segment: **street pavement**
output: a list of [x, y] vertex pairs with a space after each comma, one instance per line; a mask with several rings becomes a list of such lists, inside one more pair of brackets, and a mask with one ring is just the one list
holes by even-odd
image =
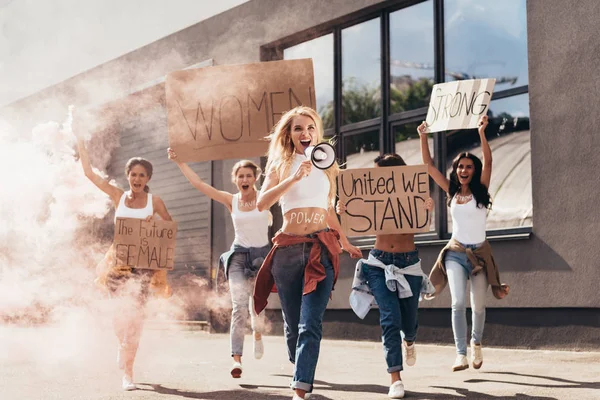
[[[246, 337], [246, 354], [242, 379], [230, 378], [229, 340], [227, 335], [188, 330], [174, 325], [166, 327], [150, 327], [145, 330], [135, 368], [135, 380], [139, 385], [139, 390], [123, 393], [120, 387], [121, 375], [116, 365], [116, 342], [108, 327], [75, 326], [66, 331], [49, 328], [20, 328], [0, 327], [0, 400], [41, 399], [83, 399], [87, 400], [138, 399], [156, 400], [213, 399], [239, 400], [243, 399], [290, 400], [293, 394], [288, 387], [291, 379], [292, 367], [288, 360], [282, 336], [265, 336], [265, 356], [260, 360], [253, 359], [251, 335]], [[415, 366], [406, 368], [402, 374], [408, 399], [600, 399], [600, 352], [534, 351], [484, 348], [484, 364], [480, 370], [469, 369], [461, 372], [451, 372], [450, 367], [455, 357], [453, 347], [420, 344], [418, 348], [418, 358]], [[312, 400], [366, 400], [386, 399], [389, 380], [380, 343], [349, 341], [323, 340]], [[76, 332], [84, 332], [78, 336], [72, 336]]]

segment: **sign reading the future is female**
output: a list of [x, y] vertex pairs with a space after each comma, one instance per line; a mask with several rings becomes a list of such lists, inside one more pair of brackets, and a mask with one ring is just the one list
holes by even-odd
[[428, 132], [434, 132], [459, 129], [467, 129], [476, 128], [480, 117], [487, 114], [495, 84], [495, 79], [476, 79], [472, 80], [462, 80], [439, 84], [433, 86], [429, 108], [426, 119], [428, 127]]

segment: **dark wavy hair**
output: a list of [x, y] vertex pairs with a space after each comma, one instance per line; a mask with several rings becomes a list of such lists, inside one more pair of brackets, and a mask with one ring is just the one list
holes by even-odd
[[[143, 158], [139, 157], [136, 157], [129, 159], [125, 167], [125, 176], [128, 177], [130, 172], [133, 167], [137, 165], [141, 165], [146, 171], [148, 178], [151, 178], [153, 173], [153, 167], [151, 163], [147, 160]], [[150, 189], [148, 185], [144, 186], [144, 191], [148, 193]]]
[[467, 152], [463, 152], [457, 155], [452, 163], [452, 170], [449, 179], [449, 186], [447, 203], [449, 207], [453, 198], [456, 193], [460, 191], [461, 187], [457, 174], [457, 168], [461, 159], [466, 158], [472, 160], [474, 167], [474, 171], [469, 187], [479, 208], [491, 208], [492, 202], [488, 189], [485, 185], [481, 183], [481, 176], [483, 167], [480, 159], [471, 153]]
[[375, 158], [374, 162], [377, 166], [381, 167], [396, 166], [405, 166], [406, 164], [402, 157], [397, 154], [393, 153], [389, 153], [387, 154], [381, 155]]

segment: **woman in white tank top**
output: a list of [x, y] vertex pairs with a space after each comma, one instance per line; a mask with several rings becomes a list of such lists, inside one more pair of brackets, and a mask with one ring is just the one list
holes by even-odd
[[[98, 284], [108, 290], [112, 298], [119, 303], [113, 321], [116, 335], [119, 341], [117, 360], [120, 369], [124, 370], [122, 385], [124, 390], [132, 390], [136, 388], [133, 382], [133, 367], [143, 327], [144, 314], [143, 309], [151, 288], [156, 293], [168, 296], [170, 292], [166, 279], [166, 271], [159, 271], [114, 265], [114, 251], [112, 245], [99, 269]], [[96, 186], [110, 197], [115, 207], [115, 218], [122, 217], [151, 220], [156, 213], [162, 220], [171, 221], [172, 219], [163, 201], [157, 196], [150, 195], [147, 183], [151, 179], [153, 170], [151, 163], [141, 158], [132, 158], [126, 163], [125, 172], [129, 185], [129, 191], [125, 192], [93, 171], [85, 144], [76, 127], [74, 127], [81, 163], [86, 177]]]
[[271, 215], [269, 211], [259, 211], [256, 206], [257, 192], [255, 184], [261, 172], [259, 167], [250, 160], [242, 160], [235, 164], [232, 170], [232, 182], [237, 186], [238, 192], [234, 194], [218, 190], [206, 183], [186, 164], [178, 160], [177, 155], [172, 149], [168, 149], [168, 158], [176, 163], [184, 175], [195, 188], [210, 198], [223, 204], [231, 212], [235, 233], [235, 237], [230, 251], [223, 254], [221, 258], [228, 281], [232, 302], [232, 310], [230, 332], [230, 343], [233, 365], [230, 371], [233, 378], [240, 378], [242, 374], [242, 360], [245, 330], [249, 318], [253, 333], [253, 344], [254, 356], [257, 360], [263, 357], [264, 347], [261, 334], [265, 328], [264, 314], [258, 315], [254, 312], [251, 296], [254, 288], [254, 279], [262, 261], [270, 249], [268, 231], [271, 221]]
[[[489, 248], [486, 238], [486, 221], [487, 211], [491, 206], [491, 199], [488, 191], [492, 168], [492, 152], [485, 135], [485, 129], [488, 124], [488, 116], [483, 116], [477, 125], [482, 147], [483, 161], [471, 153], [461, 153], [454, 159], [449, 179], [435, 167], [429, 151], [427, 139], [427, 125], [424, 121], [417, 129], [420, 136], [421, 150], [423, 162], [428, 165], [428, 173], [447, 195], [452, 219], [452, 237], [450, 242], [442, 251], [441, 255], [451, 292], [452, 302], [452, 324], [457, 355], [456, 360], [452, 367], [453, 371], [463, 370], [469, 367], [467, 352], [466, 290], [467, 280], [471, 280], [470, 292], [472, 315], [471, 362], [475, 369], [480, 368], [483, 362], [481, 342], [485, 320], [485, 301], [489, 278], [484, 271], [472, 273], [474, 268], [467, 255], [467, 251], [476, 252], [484, 247]], [[462, 248], [462, 252], [447, 250], [452, 246]]]

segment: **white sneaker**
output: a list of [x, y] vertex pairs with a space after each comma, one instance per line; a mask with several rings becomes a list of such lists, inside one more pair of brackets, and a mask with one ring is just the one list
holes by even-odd
[[264, 351], [264, 345], [262, 339], [258, 340], [254, 339], [253, 344], [254, 359], [260, 359], [263, 357]]
[[388, 395], [391, 399], [400, 399], [404, 398], [404, 396], [405, 392], [403, 382], [400, 380], [395, 382], [391, 385], [389, 390]]
[[414, 342], [410, 345], [405, 341], [403, 341], [403, 345], [404, 353], [405, 353], [404, 358], [406, 365], [411, 366], [415, 365], [416, 361], [417, 351], [416, 353], [416, 348]]
[[464, 370], [469, 368], [469, 363], [468, 365], [467, 357], [464, 355], [459, 354], [456, 359], [452, 367], [452, 371], [454, 372]]
[[130, 376], [124, 375], [122, 379], [122, 387], [124, 391], [131, 391], [136, 389], [136, 387], [134, 383], [133, 384], [132, 379]]
[[235, 378], [241, 378], [242, 372], [242, 364], [238, 362], [234, 362], [234, 363], [230, 371], [232, 377]]
[[473, 341], [471, 341], [471, 357], [472, 365], [474, 369], [478, 369], [481, 368], [483, 361], [482, 349], [482, 345], [481, 344], [477, 344]]

